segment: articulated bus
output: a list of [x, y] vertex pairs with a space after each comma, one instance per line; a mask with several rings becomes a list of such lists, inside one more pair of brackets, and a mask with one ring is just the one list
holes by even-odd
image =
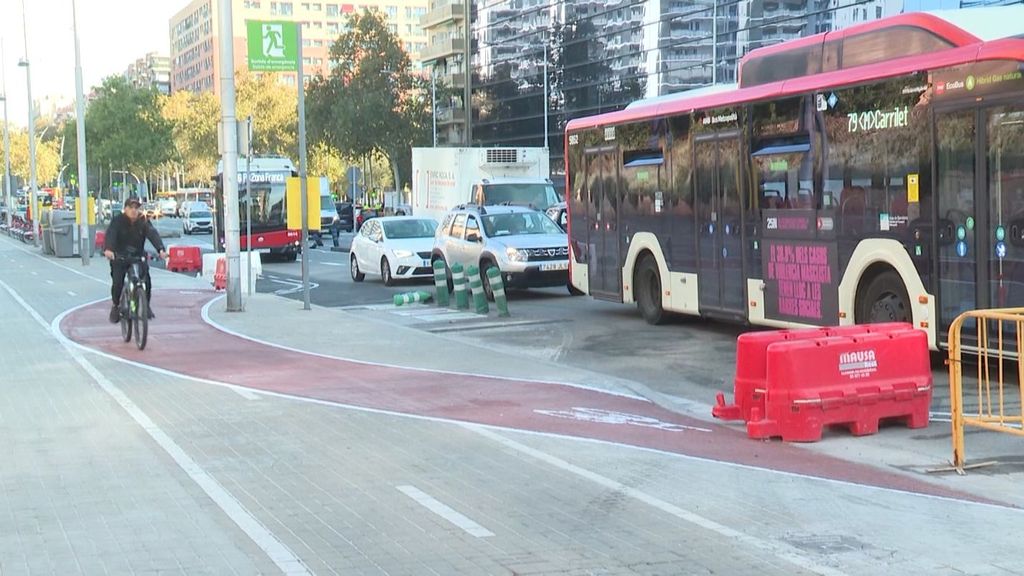
[[657, 324], [671, 311], [774, 327], [907, 321], [928, 332], [932, 348], [943, 346], [950, 322], [963, 310], [1024, 305], [1024, 6], [901, 15], [752, 51], [741, 62], [738, 85], [639, 101], [620, 111], [570, 121], [566, 127], [567, 181], [572, 286], [599, 299], [636, 304], [647, 321]]
[[[300, 235], [298, 231], [288, 230], [285, 209], [286, 179], [299, 174], [289, 159], [277, 156], [253, 157], [250, 165], [251, 175], [246, 171], [246, 162], [242, 158], [238, 163], [240, 242], [241, 250], [247, 250], [249, 243], [247, 232], [247, 218], [251, 218], [252, 246], [254, 251], [276, 255], [292, 261], [296, 259], [299, 251]], [[223, 166], [218, 162], [218, 171], [215, 177], [216, 228], [219, 245], [223, 249], [223, 215], [224, 197], [222, 181]], [[251, 193], [251, 206], [247, 211], [248, 200]]]

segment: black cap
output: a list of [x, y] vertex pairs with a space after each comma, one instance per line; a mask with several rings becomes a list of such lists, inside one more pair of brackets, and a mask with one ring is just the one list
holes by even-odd
[[131, 196], [125, 201], [125, 207], [133, 205], [137, 207], [141, 207], [142, 203], [140, 199], [135, 196]]

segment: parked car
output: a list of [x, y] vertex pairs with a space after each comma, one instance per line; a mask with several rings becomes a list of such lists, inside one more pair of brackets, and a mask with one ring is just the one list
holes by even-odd
[[522, 288], [568, 286], [569, 253], [567, 234], [543, 213], [528, 207], [503, 205], [497, 206], [462, 205], [451, 210], [438, 228], [432, 253], [432, 260], [442, 260], [448, 269], [457, 262], [464, 267], [475, 265], [479, 267], [485, 292], [493, 300], [493, 292], [486, 272], [489, 268], [498, 267], [505, 287]]
[[177, 201], [173, 198], [166, 198], [158, 202], [160, 212], [161, 216], [170, 217], [177, 215], [178, 207]]
[[365, 208], [358, 209], [355, 216], [355, 227], [356, 231], [359, 231], [364, 223], [369, 220], [381, 216], [378, 210], [374, 208]]
[[567, 232], [568, 225], [567, 206], [566, 202], [560, 202], [549, 207], [544, 213], [555, 222], [562, 230]]
[[375, 218], [368, 221], [353, 239], [350, 251], [350, 268], [353, 281], [361, 282], [367, 273], [381, 276], [385, 286], [392, 286], [396, 280], [432, 277], [431, 257], [437, 222], [431, 219], [395, 216]]
[[148, 202], [143, 205], [144, 215], [149, 219], [158, 219], [161, 215], [160, 210], [158, 204], [154, 202]]
[[208, 210], [196, 209], [192, 209], [182, 219], [183, 230], [184, 234], [189, 235], [199, 232], [207, 232], [212, 234], [213, 230], [213, 221], [212, 214]]
[[353, 232], [355, 228], [354, 209], [352, 202], [337, 202], [335, 205], [339, 218], [339, 223], [342, 230], [348, 232]]

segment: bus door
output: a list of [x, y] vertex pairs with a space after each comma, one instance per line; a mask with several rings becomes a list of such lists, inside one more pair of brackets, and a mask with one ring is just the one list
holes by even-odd
[[603, 146], [585, 152], [588, 211], [590, 226], [588, 233], [588, 259], [589, 293], [596, 298], [618, 302], [622, 301], [621, 279], [622, 275], [621, 250], [618, 230], [619, 184], [619, 162], [616, 146]]
[[740, 142], [736, 130], [696, 136], [694, 145], [695, 163], [695, 199], [697, 208], [698, 278], [699, 304], [702, 314], [745, 317], [745, 285], [742, 262], [742, 215], [739, 166]]
[[[940, 321], [944, 330], [963, 311], [982, 308], [1024, 307], [1024, 107], [1010, 105], [937, 112], [935, 141], [938, 202], [938, 264]], [[968, 338], [973, 331], [965, 323], [964, 337]]]

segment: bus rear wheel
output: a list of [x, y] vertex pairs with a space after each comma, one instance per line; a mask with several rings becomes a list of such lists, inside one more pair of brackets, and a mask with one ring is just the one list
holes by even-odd
[[660, 275], [657, 265], [653, 258], [648, 257], [643, 259], [640, 263], [635, 274], [634, 292], [638, 308], [647, 323], [657, 325], [664, 323], [667, 318], [667, 314], [662, 307], [661, 292], [662, 294]]
[[856, 318], [857, 323], [912, 322], [912, 314], [908, 296], [900, 276], [894, 271], [890, 270], [882, 273], [873, 278], [865, 287], [858, 300]]

